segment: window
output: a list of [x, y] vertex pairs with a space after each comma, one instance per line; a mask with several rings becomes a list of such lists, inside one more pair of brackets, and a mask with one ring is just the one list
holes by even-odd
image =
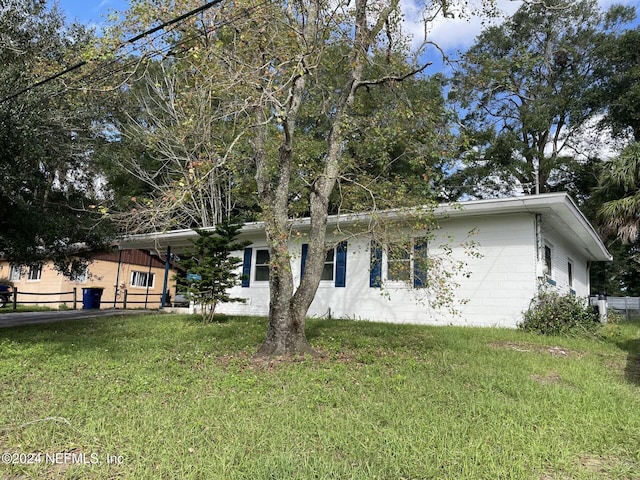
[[332, 249], [327, 252], [321, 277], [321, 280], [332, 281], [334, 280], [334, 267], [335, 253], [335, 249]]
[[568, 284], [570, 288], [573, 288], [573, 262], [570, 260], [568, 260], [567, 268], [568, 278]]
[[33, 265], [29, 267], [27, 274], [27, 280], [30, 281], [38, 281], [41, 279], [42, 273], [42, 266], [43, 265], [39, 264], [37, 265]]
[[545, 244], [544, 249], [544, 275], [547, 283], [551, 285], [556, 286], [556, 280], [553, 279], [553, 272], [552, 263], [553, 251], [551, 246]]
[[387, 279], [391, 281], [403, 281], [407, 282], [411, 280], [412, 245], [410, 241], [409, 242], [401, 243], [392, 244], [387, 247]]
[[269, 281], [269, 268], [270, 256], [268, 250], [256, 250], [255, 276], [255, 281]]
[[153, 273], [137, 271], [131, 271], [131, 279], [130, 283], [132, 287], [144, 287], [153, 288], [154, 286], [155, 274]]
[[21, 279], [22, 275], [22, 266], [18, 265], [11, 265], [10, 274], [10, 280], [13, 281], [18, 281]]
[[552, 276], [552, 251], [550, 246], [546, 245], [544, 247], [544, 262], [545, 268], [544, 273], [547, 277], [551, 278]]
[[387, 281], [408, 283], [417, 288], [423, 288], [427, 286], [427, 243], [425, 238], [417, 238], [404, 242], [392, 243], [384, 248], [376, 242], [372, 242], [371, 247], [370, 270], [370, 286], [380, 288], [383, 280]]
[[[333, 282], [335, 287], [346, 287], [347, 261], [347, 241], [340, 241], [336, 247], [328, 250], [325, 257], [321, 278], [322, 281]], [[304, 275], [307, 254], [308, 252], [308, 244], [302, 244], [301, 259], [301, 279]]]
[[88, 272], [86, 267], [81, 271], [72, 273], [70, 280], [74, 282], [81, 283], [85, 283], [87, 279]]

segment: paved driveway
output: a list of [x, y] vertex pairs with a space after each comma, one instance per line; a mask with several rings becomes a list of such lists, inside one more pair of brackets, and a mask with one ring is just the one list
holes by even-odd
[[78, 319], [125, 315], [147, 314], [152, 312], [148, 310], [96, 309], [89, 310], [71, 310], [57, 311], [35, 312], [22, 312], [0, 313], [0, 328], [4, 328], [25, 325], [51, 323]]

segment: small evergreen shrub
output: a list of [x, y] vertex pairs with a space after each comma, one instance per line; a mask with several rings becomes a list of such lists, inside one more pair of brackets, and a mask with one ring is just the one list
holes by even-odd
[[234, 221], [226, 221], [217, 224], [215, 231], [195, 230], [199, 236], [192, 241], [193, 249], [187, 249], [180, 263], [188, 275], [177, 277], [178, 292], [183, 294], [202, 308], [204, 322], [213, 322], [216, 304], [227, 302], [245, 302], [243, 298], [229, 297], [229, 289], [236, 285], [240, 277], [236, 271], [242, 263], [241, 259], [231, 255], [233, 251], [241, 250], [251, 243], [247, 241], [242, 242], [236, 240], [242, 224]]
[[586, 301], [573, 295], [561, 295], [555, 291], [540, 291], [532, 301], [527, 311], [524, 312], [524, 320], [519, 326], [522, 330], [534, 332], [544, 335], [558, 335], [575, 336], [596, 334], [601, 326], [597, 312], [588, 305]]

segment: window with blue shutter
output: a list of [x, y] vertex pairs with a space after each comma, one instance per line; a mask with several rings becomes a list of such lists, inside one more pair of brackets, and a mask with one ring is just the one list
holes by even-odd
[[257, 282], [265, 282], [269, 281], [270, 267], [270, 254], [268, 249], [256, 249], [256, 254], [254, 274], [254, 280]]
[[250, 285], [251, 260], [252, 258], [252, 248], [245, 248], [244, 251], [242, 271], [242, 287], [249, 287]]
[[370, 287], [375, 288], [380, 288], [382, 279], [382, 247], [376, 242], [371, 240], [370, 249]]
[[[321, 276], [321, 281], [334, 281], [334, 286], [339, 287], [346, 287], [346, 266], [347, 242], [344, 241], [339, 243], [335, 249], [331, 249], [327, 251]], [[305, 271], [306, 260], [308, 252], [308, 244], [302, 244], [301, 257], [301, 279]]]

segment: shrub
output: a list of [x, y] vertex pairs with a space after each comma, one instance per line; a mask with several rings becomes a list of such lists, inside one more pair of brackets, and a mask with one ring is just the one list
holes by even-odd
[[527, 311], [524, 312], [524, 320], [519, 326], [522, 330], [536, 332], [543, 335], [565, 335], [570, 336], [595, 334], [600, 327], [599, 317], [595, 310], [588, 306], [586, 301], [573, 295], [562, 295], [554, 291], [540, 291], [532, 301]]
[[177, 276], [178, 292], [185, 294], [188, 299], [193, 301], [203, 309], [203, 318], [207, 323], [214, 319], [215, 308], [218, 303], [227, 302], [245, 302], [243, 298], [233, 298], [229, 296], [228, 290], [236, 284], [240, 276], [235, 272], [243, 261], [230, 254], [234, 251], [241, 250], [251, 242], [240, 242], [235, 240], [242, 225], [233, 221], [217, 223], [215, 231], [196, 230], [198, 238], [192, 241], [194, 248], [185, 252], [185, 256], [180, 263], [185, 270], [194, 276]]

